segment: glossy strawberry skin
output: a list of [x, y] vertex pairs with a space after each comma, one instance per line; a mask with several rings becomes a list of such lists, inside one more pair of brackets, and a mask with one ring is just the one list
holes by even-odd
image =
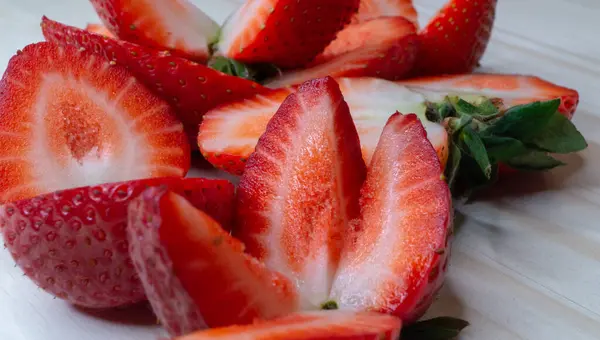
[[129, 244], [127, 238], [127, 205], [149, 186], [165, 186], [185, 196], [199, 208], [204, 209], [226, 226], [231, 224], [234, 189], [232, 184], [222, 180], [188, 179], [171, 177], [140, 180], [72, 189], [48, 194], [29, 199], [3, 205], [0, 209], [0, 226], [5, 244], [15, 261], [36, 284], [48, 292], [73, 304], [93, 308], [106, 308], [126, 305], [145, 300], [145, 295], [128, 253]]
[[245, 253], [243, 244], [234, 238], [207, 214], [191, 205], [185, 198], [170, 191], [166, 188], [150, 188], [129, 206], [129, 227], [130, 253], [154, 311], [171, 335], [182, 335], [199, 329], [252, 323], [256, 319], [269, 319], [288, 314], [297, 310], [297, 295], [294, 285], [281, 274], [269, 270], [261, 263]]

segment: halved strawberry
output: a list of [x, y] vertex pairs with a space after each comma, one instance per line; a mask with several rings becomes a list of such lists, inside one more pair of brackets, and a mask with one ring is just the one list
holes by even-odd
[[0, 85], [0, 114], [4, 123], [0, 139], [0, 203], [33, 197], [43, 193], [81, 186], [159, 176], [185, 176], [190, 166], [190, 151], [183, 128], [168, 104], [150, 92], [123, 68], [71, 46], [64, 47], [49, 43], [37, 43], [26, 47], [11, 59]]
[[176, 55], [189, 58], [198, 62], [206, 62], [211, 55], [209, 46], [217, 37], [220, 26], [202, 11], [187, 0], [90, 0], [103, 22], [112, 33], [121, 39], [156, 49], [170, 51]]
[[235, 190], [232, 184], [224, 180], [190, 179], [173, 177], [139, 180], [78, 188], [48, 194], [3, 205], [0, 209], [0, 230], [4, 237], [5, 244], [15, 261], [36, 284], [48, 292], [73, 304], [95, 308], [117, 307], [145, 300], [145, 295], [128, 253], [127, 227], [127, 210], [129, 203], [148, 187], [162, 186], [186, 196], [194, 206], [205, 211], [226, 226], [231, 226]]
[[205, 112], [221, 104], [245, 98], [252, 95], [269, 91], [256, 83], [240, 78], [227, 75], [191, 61], [173, 56], [168, 53], [158, 52], [129, 42], [116, 40], [90, 33], [83, 30], [56, 22], [44, 17], [41, 25], [45, 38], [49, 41], [64, 45], [71, 45], [89, 50], [111, 62], [127, 67], [137, 79], [171, 104], [176, 110], [178, 117], [183, 123], [191, 141], [196, 139], [199, 125]]
[[399, 339], [402, 323], [400, 319], [389, 315], [372, 313], [356, 313], [341, 311], [319, 311], [294, 314], [270, 321], [264, 322], [258, 322], [252, 325], [244, 326], [233, 326], [228, 328], [214, 329], [193, 333], [176, 339], [177, 340], [207, 340], [211, 339], [236, 340], [240, 339], [251, 340], [361, 340], [395, 340]]
[[358, 216], [358, 194], [365, 176], [366, 167], [361, 157], [359, 140], [347, 106], [336, 82], [331, 77], [304, 83], [297, 91], [286, 99], [269, 123], [250, 158], [238, 188], [237, 225], [234, 233], [248, 246], [248, 252], [262, 261], [270, 268], [289, 276], [297, 284], [302, 308], [315, 309], [326, 301], [337, 265], [343, 235], [350, 221]]
[[[558, 98], [562, 99], [560, 111], [568, 117], [572, 116], [577, 106], [579, 99], [577, 91], [554, 84], [533, 76], [489, 74], [470, 74], [440, 77], [420, 78], [394, 82], [371, 78], [342, 78], [338, 79], [344, 97], [349, 106], [359, 134], [364, 158], [368, 164], [379, 139], [382, 130], [390, 114], [395, 111], [413, 113], [417, 113], [425, 127], [429, 137], [444, 165], [448, 156], [448, 137], [446, 131], [439, 125], [428, 121], [425, 116], [426, 102], [442, 102], [447, 95], [455, 95], [472, 102], [487, 96], [505, 109], [515, 105]], [[267, 124], [287, 95], [293, 92], [292, 88], [278, 90], [271, 95], [257, 96], [216, 108], [206, 115], [198, 136], [198, 144], [202, 152], [211, 163], [233, 174], [241, 175], [245, 166], [245, 162], [253, 151], [259, 138], [266, 128]]]
[[171, 192], [166, 188], [151, 188], [142, 194], [129, 208], [129, 226], [130, 254], [155, 313], [172, 336], [181, 335], [207, 327], [222, 327], [231, 325], [252, 323], [256, 319], [270, 319], [294, 312], [297, 308], [297, 296], [293, 284], [279, 273], [270, 271], [261, 263], [244, 253], [244, 245], [235, 239], [207, 214], [197, 209], [183, 197]]
[[416, 75], [437, 75], [459, 73], [469, 73], [477, 66], [485, 51], [490, 38], [495, 16], [497, 0], [449, 0], [446, 4], [419, 34], [421, 43], [414, 73]]
[[358, 10], [360, 0], [305, 0], [301, 1], [293, 0], [249, 0], [244, 3], [227, 21], [222, 29], [220, 40], [217, 44], [217, 53], [242, 62], [251, 63], [272, 63], [283, 68], [294, 68], [304, 66], [312, 61], [334, 39], [336, 35], [350, 20]]
[[110, 38], [114, 38], [114, 36], [105, 26], [101, 24], [97, 24], [89, 23], [86, 27], [86, 31], [88, 31], [92, 33], [99, 34]]
[[299, 84], [312, 79], [329, 76], [336, 77], [375, 77], [393, 80], [402, 78], [412, 70], [418, 51], [418, 39], [415, 25], [403, 17], [382, 17], [351, 25], [340, 31], [337, 37], [315, 61], [306, 69], [287, 72], [267, 84], [268, 87], [276, 88]]
[[413, 0], [361, 0], [359, 10], [357, 14], [353, 19], [353, 23], [362, 22], [380, 17], [393, 16], [400, 16], [405, 18], [409, 21], [418, 26], [418, 15], [413, 5]]
[[361, 220], [348, 232], [339, 267], [331, 292], [331, 299], [342, 309], [362, 311], [375, 311], [392, 314], [400, 317], [407, 323], [417, 320], [431, 304], [442, 283], [447, 264], [451, 218], [451, 198], [448, 186], [444, 180], [439, 160], [417, 116], [412, 114], [408, 115], [395, 114], [390, 119], [384, 130], [368, 170], [367, 179], [361, 193]]

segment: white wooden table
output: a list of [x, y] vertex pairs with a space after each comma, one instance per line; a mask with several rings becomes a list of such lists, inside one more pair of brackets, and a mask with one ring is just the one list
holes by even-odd
[[[513, 184], [505, 184], [489, 197], [459, 209], [465, 216], [455, 244], [449, 277], [441, 298], [430, 311], [430, 315], [451, 315], [469, 320], [472, 324], [461, 338], [478, 340], [553, 339], [600, 339], [600, 145], [600, 3], [596, 0], [499, 0], [498, 18], [492, 41], [483, 62], [485, 71], [512, 73], [531, 73], [580, 91], [581, 104], [574, 120], [589, 142], [589, 149], [577, 156], [567, 157], [568, 166], [542, 176], [524, 177]], [[131, 340], [154, 339], [163, 334], [150, 313], [142, 309], [93, 314], [82, 312], [39, 290], [15, 268], [8, 252], [0, 250], [0, 340]], [[0, 0], [0, 70], [4, 69], [12, 54], [29, 43], [42, 40], [39, 24], [42, 15], [80, 27], [98, 20], [87, 0]], [[195, 0], [200, 7], [220, 21], [242, 0]], [[424, 23], [445, 0], [415, 0]]]

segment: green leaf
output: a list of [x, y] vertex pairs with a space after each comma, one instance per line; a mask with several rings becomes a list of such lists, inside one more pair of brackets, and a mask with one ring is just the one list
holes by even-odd
[[446, 168], [446, 172], [447, 182], [452, 191], [456, 181], [459, 173], [462, 155], [460, 148], [453, 142], [451, 142], [450, 149], [449, 160], [448, 164]]
[[560, 113], [556, 112], [542, 131], [535, 135], [533, 138], [526, 140], [527, 143], [535, 146], [541, 150], [556, 153], [562, 154], [580, 151], [588, 147], [588, 145], [585, 139], [570, 120]]
[[460, 319], [448, 317], [441, 317], [418, 322], [403, 328], [401, 335], [401, 340], [451, 340], [456, 338], [465, 328], [469, 326], [468, 322]]
[[472, 117], [468, 116], [465, 115], [460, 118], [450, 117], [452, 118], [447, 118], [447, 125], [450, 130], [451, 134], [457, 134], [459, 133], [467, 126], [473, 121]]
[[475, 131], [469, 126], [465, 126], [460, 134], [460, 139], [463, 144], [468, 151], [470, 156], [475, 160], [483, 172], [486, 178], [490, 179], [492, 169], [491, 165], [486, 148], [483, 142], [476, 131]]
[[552, 157], [544, 152], [538, 151], [531, 151], [524, 155], [515, 157], [507, 161], [508, 165], [518, 170], [529, 171], [538, 171], [549, 170], [559, 166], [565, 165], [564, 163]]
[[531, 138], [544, 130], [557, 111], [560, 105], [560, 99], [550, 101], [530, 103], [513, 107], [507, 110], [501, 118], [496, 121], [485, 130], [485, 135], [492, 135], [510, 137], [521, 140]]
[[483, 136], [482, 140], [487, 150], [488, 156], [491, 162], [495, 163], [508, 161], [512, 158], [528, 153], [527, 147], [520, 141], [516, 139], [508, 137], [487, 136]]
[[209, 62], [208, 66], [211, 68], [226, 74], [243, 78], [248, 79], [253, 79], [253, 75], [249, 67], [244, 64], [232, 59], [220, 56], [214, 58]]

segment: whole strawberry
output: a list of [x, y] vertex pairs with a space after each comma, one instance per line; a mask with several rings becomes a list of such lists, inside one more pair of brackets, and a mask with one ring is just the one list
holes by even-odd
[[52, 193], [4, 205], [0, 209], [0, 230], [4, 237], [5, 244], [15, 261], [38, 286], [56, 296], [77, 305], [93, 308], [106, 308], [126, 305], [145, 300], [145, 295], [128, 253], [129, 245], [127, 238], [127, 210], [129, 203], [148, 187], [163, 186], [186, 197], [194, 206], [205, 211], [224, 226], [229, 225], [234, 189], [230, 183], [223, 180], [185, 179], [173, 177], [141, 180], [87, 187]]

